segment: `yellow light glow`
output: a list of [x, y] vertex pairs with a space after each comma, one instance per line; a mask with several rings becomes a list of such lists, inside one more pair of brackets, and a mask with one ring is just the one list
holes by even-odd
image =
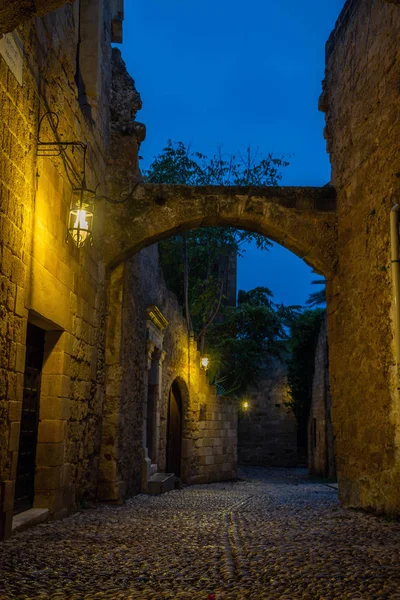
[[77, 189], [73, 191], [69, 216], [69, 225], [68, 230], [76, 245], [80, 248], [88, 242], [92, 242], [93, 212], [93, 198], [94, 192], [84, 189]]
[[209, 357], [205, 356], [202, 356], [200, 362], [201, 368], [205, 370], [207, 370], [209, 366]]
[[82, 209], [77, 211], [76, 220], [74, 225], [74, 229], [82, 229], [87, 231], [89, 227], [87, 220], [87, 214], [86, 210]]
[[243, 401], [242, 405], [244, 410], [248, 410], [249, 408], [249, 402], [247, 401]]

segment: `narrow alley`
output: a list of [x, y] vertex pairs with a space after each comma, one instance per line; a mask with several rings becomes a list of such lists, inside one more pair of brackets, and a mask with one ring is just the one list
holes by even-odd
[[138, 495], [121, 506], [100, 505], [85, 509], [66, 519], [37, 526], [14, 536], [0, 546], [0, 598], [63, 599], [119, 598], [207, 600], [214, 593], [216, 599], [327, 599], [361, 598], [365, 600], [383, 598], [400, 599], [400, 524], [387, 517], [383, 518], [339, 507], [336, 489], [325, 484], [311, 482], [303, 469], [278, 469], [246, 468], [237, 482], [192, 486], [160, 496]]

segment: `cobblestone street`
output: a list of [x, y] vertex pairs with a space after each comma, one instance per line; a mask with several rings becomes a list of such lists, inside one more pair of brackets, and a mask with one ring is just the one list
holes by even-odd
[[102, 505], [82, 511], [62, 521], [44, 524], [17, 535], [0, 545], [0, 598], [66, 598], [70, 599], [109, 598], [163, 598], [206, 599], [214, 591], [216, 599], [331, 599], [358, 598], [367, 599], [400, 598], [400, 524], [387, 519], [339, 508], [336, 489], [323, 484], [309, 482], [303, 470], [253, 469], [242, 470], [242, 478], [239, 482], [190, 487], [158, 497], [139, 495], [120, 507]]

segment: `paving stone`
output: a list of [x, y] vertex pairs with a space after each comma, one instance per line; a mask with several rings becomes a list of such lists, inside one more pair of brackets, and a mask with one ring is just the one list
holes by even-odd
[[122, 506], [100, 505], [80, 512], [61, 521], [46, 523], [14, 536], [0, 545], [0, 600], [25, 598], [87, 600], [97, 598], [207, 600], [209, 594], [215, 593], [215, 600], [292, 600], [395, 599], [400, 597], [400, 524], [367, 514], [343, 509], [338, 502], [336, 490], [322, 484], [308, 481], [305, 470], [246, 468], [238, 482], [194, 486], [172, 491], [162, 496], [137, 495]]

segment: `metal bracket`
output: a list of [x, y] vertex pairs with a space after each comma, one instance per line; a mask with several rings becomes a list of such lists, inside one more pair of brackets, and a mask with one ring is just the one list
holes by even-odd
[[43, 141], [41, 138], [41, 130], [44, 118], [47, 118], [56, 139], [59, 138], [58, 128], [59, 124], [59, 118], [57, 114], [51, 111], [47, 111], [40, 119], [38, 128], [37, 151], [38, 156], [54, 157], [59, 156], [69, 147], [80, 147], [85, 153], [88, 145], [79, 141]]

